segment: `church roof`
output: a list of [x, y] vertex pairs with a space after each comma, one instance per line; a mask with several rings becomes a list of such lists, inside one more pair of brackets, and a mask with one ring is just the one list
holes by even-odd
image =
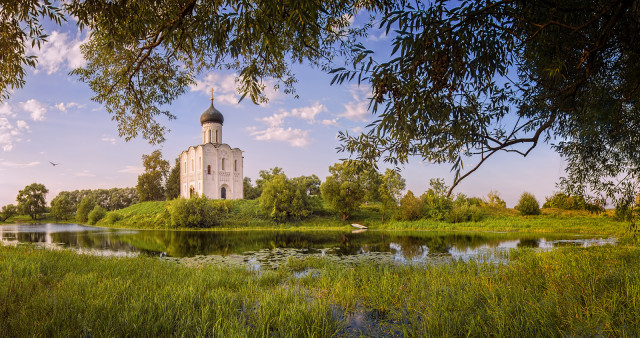
[[200, 120], [201, 124], [203, 124], [207, 122], [211, 122], [223, 124], [224, 120], [224, 118], [221, 112], [215, 108], [213, 104], [213, 100], [212, 99], [210, 107], [201, 115]]

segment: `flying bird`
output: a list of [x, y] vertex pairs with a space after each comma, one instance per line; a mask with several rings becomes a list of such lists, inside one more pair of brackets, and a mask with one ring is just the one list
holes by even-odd
[[60, 164], [61, 163], [56, 163], [49, 161], [50, 164], [55, 167], [56, 166]]

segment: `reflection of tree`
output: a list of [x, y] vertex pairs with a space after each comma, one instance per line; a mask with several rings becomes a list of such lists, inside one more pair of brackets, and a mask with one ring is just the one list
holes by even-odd
[[517, 247], [528, 248], [538, 248], [539, 246], [540, 239], [538, 238], [522, 238], [517, 245]]
[[[67, 247], [119, 251], [133, 251], [157, 254], [164, 252], [173, 257], [188, 257], [198, 255], [220, 255], [239, 254], [267, 249], [296, 249], [302, 252], [317, 252], [322, 249], [335, 248], [334, 253], [340, 255], [356, 255], [367, 252], [392, 252], [391, 243], [397, 244], [403, 256], [408, 259], [423, 256], [428, 249], [430, 255], [449, 254], [452, 248], [462, 251], [477, 249], [482, 246], [496, 246], [505, 241], [519, 239], [521, 247], [538, 247], [540, 236], [533, 234], [443, 233], [412, 231], [386, 232], [368, 231], [356, 234], [342, 231], [176, 231], [169, 230], [127, 231], [118, 230], [85, 231], [71, 232], [2, 232], [2, 237], [23, 242], [44, 242], [49, 239], [56, 243], [61, 243]], [[576, 245], [570, 242], [556, 245]], [[554, 240], [548, 235], [544, 236], [549, 240]]]

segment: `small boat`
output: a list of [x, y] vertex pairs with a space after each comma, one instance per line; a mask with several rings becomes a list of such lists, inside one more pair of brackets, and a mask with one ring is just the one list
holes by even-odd
[[363, 229], [368, 229], [368, 227], [358, 224], [354, 223], [350, 225], [354, 227], [356, 228]]

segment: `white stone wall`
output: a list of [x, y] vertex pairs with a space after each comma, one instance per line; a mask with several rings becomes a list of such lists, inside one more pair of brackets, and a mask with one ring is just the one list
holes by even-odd
[[216, 199], [220, 199], [222, 186], [226, 191], [226, 199], [243, 199], [243, 160], [242, 151], [237, 148], [232, 149], [228, 144], [216, 144], [208, 143], [194, 147], [191, 147], [180, 155], [181, 171], [180, 179], [181, 185], [181, 196], [188, 199], [190, 195], [190, 189], [193, 188], [195, 193], [200, 196], [204, 195], [209, 198]]

